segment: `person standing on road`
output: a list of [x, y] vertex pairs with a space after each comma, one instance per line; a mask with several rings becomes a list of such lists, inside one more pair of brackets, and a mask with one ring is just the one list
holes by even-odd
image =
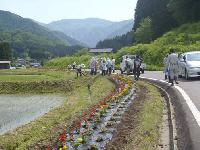
[[138, 55], [137, 55], [135, 60], [134, 61], [134, 76], [135, 80], [138, 80], [140, 75], [140, 70], [141, 60], [140, 60]]
[[177, 80], [178, 78], [178, 55], [176, 54], [174, 49], [170, 49], [171, 54], [168, 56], [167, 62], [167, 66], [168, 68], [170, 64], [170, 70], [171, 82], [171, 86], [175, 85], [174, 84], [174, 80], [176, 84], [179, 84]]
[[168, 71], [167, 63], [168, 55], [167, 53], [163, 61], [164, 71], [165, 75], [165, 79], [167, 79]]

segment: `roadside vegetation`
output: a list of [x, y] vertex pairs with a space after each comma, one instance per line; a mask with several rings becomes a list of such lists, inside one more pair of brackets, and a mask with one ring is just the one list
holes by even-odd
[[158, 143], [160, 135], [159, 130], [159, 125], [161, 124], [162, 120], [163, 107], [162, 106], [162, 98], [157, 88], [149, 84], [143, 82], [139, 82], [139, 83], [141, 86], [145, 86], [149, 92], [145, 102], [142, 108], [141, 115], [139, 119], [139, 123], [137, 127], [131, 131], [131, 138], [132, 136], [131, 144], [127, 147], [131, 147], [130, 149], [134, 148], [135, 149], [147, 149], [151, 150], [156, 149], [156, 148], [158, 145]]

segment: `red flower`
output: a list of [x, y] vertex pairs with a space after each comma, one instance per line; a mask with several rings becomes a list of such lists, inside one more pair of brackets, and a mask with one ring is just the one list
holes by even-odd
[[86, 118], [85, 120], [86, 124], [88, 122], [88, 118]]
[[110, 95], [113, 96], [113, 94]]
[[80, 127], [82, 122], [80, 120], [78, 124], [79, 126]]
[[47, 150], [51, 150], [48, 146]]
[[89, 132], [86, 130], [83, 132], [87, 134]]
[[90, 112], [89, 117], [92, 117], [93, 115], [93, 113], [91, 113]]
[[100, 104], [99, 103], [97, 107], [100, 108]]
[[66, 140], [66, 136], [64, 134], [61, 136], [61, 140], [64, 141]]
[[104, 98], [104, 100], [107, 100], [107, 98]]
[[102, 106], [104, 103], [103, 101], [100, 102]]
[[117, 92], [120, 92], [120, 89], [118, 88]]
[[71, 135], [71, 138], [74, 139], [74, 135]]
[[96, 111], [96, 109], [93, 109], [93, 113], [97, 112]]

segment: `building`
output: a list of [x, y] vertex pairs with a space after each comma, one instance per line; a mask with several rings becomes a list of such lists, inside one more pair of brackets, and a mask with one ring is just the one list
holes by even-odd
[[104, 54], [113, 54], [113, 48], [98, 48], [100, 49], [96, 48], [92, 48], [91, 50], [90, 48], [89, 54], [95, 55]]
[[30, 67], [36, 68], [39, 67], [43, 67], [39, 64], [41, 63], [30, 63]]
[[16, 62], [18, 65], [24, 65], [25, 66], [26, 65], [26, 61], [22, 58], [23, 59], [17, 59]]
[[0, 69], [10, 69], [10, 61], [0, 61]]

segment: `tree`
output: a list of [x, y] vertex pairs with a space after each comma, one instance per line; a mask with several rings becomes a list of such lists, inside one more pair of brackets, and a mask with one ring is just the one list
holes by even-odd
[[173, 13], [174, 19], [175, 17], [177, 21], [181, 24], [185, 23], [194, 22], [200, 21], [200, 4], [199, 0], [169, 0], [169, 2], [168, 6], [169, 10]]
[[134, 35], [135, 35], [134, 37], [136, 45], [137, 44], [141, 43], [145, 44], [149, 44], [152, 40], [153, 35], [152, 28], [152, 22], [150, 17], [146, 17], [148, 18], [143, 19], [136, 31]]
[[84, 55], [88, 55], [89, 53], [88, 52], [88, 48], [82, 48], [84, 49], [80, 50], [73, 55], [77, 57]]
[[166, 32], [172, 29], [173, 28], [178, 26], [178, 24], [176, 20], [172, 17], [172, 13], [167, 9], [168, 0], [138, 0], [137, 3], [137, 5], [135, 11], [135, 20], [133, 28], [135, 32], [139, 25], [144, 18], [150, 17], [152, 21], [153, 38], [152, 40], [156, 39], [156, 38], [160, 37]]
[[12, 59], [12, 53], [8, 43], [4, 42], [1, 42], [0, 45], [0, 60], [3, 61], [11, 61]]

